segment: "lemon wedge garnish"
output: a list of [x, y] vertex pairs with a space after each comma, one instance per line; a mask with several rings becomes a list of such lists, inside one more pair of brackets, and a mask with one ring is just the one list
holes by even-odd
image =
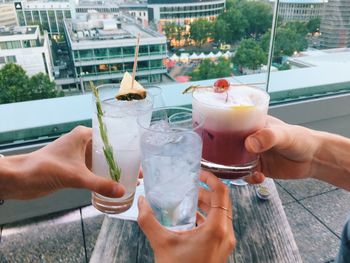
[[255, 106], [253, 105], [237, 105], [229, 107], [234, 110], [242, 110], [246, 111], [247, 110], [251, 110], [255, 108]]

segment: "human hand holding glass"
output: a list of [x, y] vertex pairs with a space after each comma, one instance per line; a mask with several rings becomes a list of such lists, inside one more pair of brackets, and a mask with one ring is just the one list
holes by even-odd
[[86, 188], [106, 196], [113, 197], [122, 197], [126, 189], [121, 185], [109, 179], [94, 175], [89, 169], [91, 168], [91, 149], [92, 129], [87, 127], [79, 126], [48, 145], [34, 152], [15, 156], [9, 156], [4, 158], [0, 158], [0, 164], [1, 168], [0, 175], [0, 199], [31, 199], [43, 196], [64, 188]]
[[184, 231], [172, 231], [162, 226], [157, 220], [145, 197], [140, 197], [138, 201], [139, 212], [138, 223], [150, 242], [155, 254], [156, 262], [160, 263], [165, 262], [203, 262], [214, 263], [226, 262], [227, 258], [234, 248], [236, 243], [232, 222], [232, 208], [229, 194], [229, 190], [219, 179], [209, 172], [201, 171], [200, 180], [208, 185], [211, 190], [200, 189], [198, 206], [207, 214], [207, 218], [197, 212], [197, 227], [193, 229]]
[[259, 183], [263, 181], [265, 176], [282, 179], [301, 179], [310, 177], [314, 174], [312, 172], [314, 168], [314, 157], [319, 147], [319, 141], [315, 136], [315, 131], [309, 129], [301, 126], [291, 125], [271, 116], [268, 115], [266, 127], [259, 130], [246, 138], [245, 143], [246, 149], [250, 152], [260, 154], [258, 170], [251, 176], [246, 177], [245, 180], [250, 183]]

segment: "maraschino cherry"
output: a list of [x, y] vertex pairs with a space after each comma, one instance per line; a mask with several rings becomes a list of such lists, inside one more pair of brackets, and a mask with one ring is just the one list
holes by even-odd
[[225, 79], [221, 79], [217, 80], [214, 84], [214, 92], [218, 93], [222, 93], [227, 91], [229, 89], [230, 83]]

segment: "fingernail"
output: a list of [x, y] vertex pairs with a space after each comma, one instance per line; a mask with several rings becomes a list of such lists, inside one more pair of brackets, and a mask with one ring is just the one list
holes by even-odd
[[258, 139], [254, 137], [250, 137], [249, 140], [250, 145], [253, 151], [256, 152], [260, 151], [260, 150], [262, 147]]
[[113, 187], [113, 191], [112, 189], [113, 195], [120, 197], [124, 195], [124, 190], [122, 186], [118, 184], [114, 184]]

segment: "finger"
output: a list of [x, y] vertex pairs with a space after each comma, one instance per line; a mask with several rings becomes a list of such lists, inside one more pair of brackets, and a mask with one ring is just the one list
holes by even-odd
[[245, 146], [248, 151], [252, 153], [261, 153], [266, 151], [274, 147], [281, 149], [286, 148], [290, 145], [292, 140], [292, 136], [288, 132], [287, 126], [283, 127], [277, 126], [272, 127], [274, 128], [264, 128], [247, 137], [245, 141]]
[[217, 219], [223, 223], [225, 222], [227, 214], [232, 214], [232, 207], [230, 201], [229, 190], [227, 186], [220, 181], [217, 177], [212, 174], [205, 171], [200, 174], [200, 179], [210, 187], [211, 191], [210, 198], [211, 198], [210, 203], [210, 210], [208, 214], [208, 218], [213, 224], [217, 224]]
[[258, 184], [262, 183], [265, 179], [265, 177], [263, 173], [258, 171], [255, 171], [252, 175], [246, 176], [243, 178], [247, 183], [252, 184]]
[[196, 213], [196, 222], [197, 226], [198, 226], [202, 224], [206, 221], [206, 219], [204, 215], [198, 211]]
[[140, 196], [138, 200], [138, 208], [139, 212], [138, 216], [137, 221], [140, 227], [151, 243], [156, 242], [160, 242], [164, 241], [166, 236], [168, 235], [167, 231], [157, 220], [153, 212], [146, 199], [142, 196]]
[[85, 174], [82, 176], [76, 179], [76, 185], [72, 187], [82, 188], [86, 188], [90, 190], [100, 194], [104, 196], [118, 198], [116, 197], [121, 197], [125, 194], [125, 190], [124, 186], [112, 180], [99, 176], [95, 175], [88, 170], [86, 168]]
[[202, 188], [200, 188], [199, 193], [198, 203], [198, 207], [202, 210], [203, 210], [207, 215], [210, 209], [211, 199], [210, 195], [210, 191], [206, 190]]

